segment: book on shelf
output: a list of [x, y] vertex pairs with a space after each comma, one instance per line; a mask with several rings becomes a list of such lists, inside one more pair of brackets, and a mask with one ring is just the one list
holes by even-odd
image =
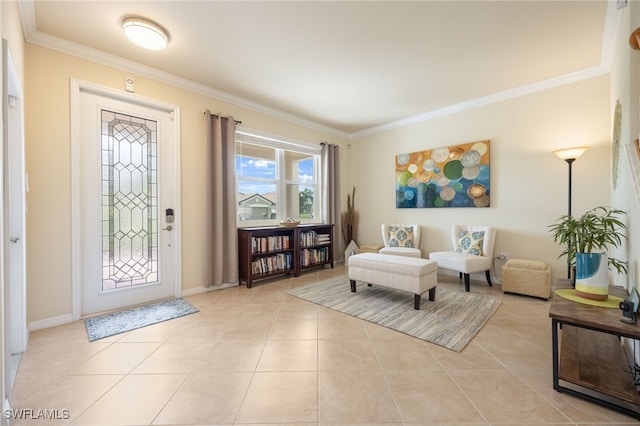
[[324, 247], [323, 248], [305, 249], [300, 252], [300, 265], [303, 267], [327, 262], [329, 259], [329, 252], [328, 248]]
[[286, 270], [292, 269], [292, 257], [290, 253], [280, 253], [273, 256], [259, 258], [252, 261], [252, 274], [265, 274], [277, 271]]
[[331, 242], [330, 234], [317, 234], [317, 243], [318, 245], [327, 244]]
[[290, 249], [290, 237], [287, 235], [277, 235], [275, 236], [252, 237], [251, 241], [252, 245], [252, 253], [263, 253], [275, 251], [286, 250]]

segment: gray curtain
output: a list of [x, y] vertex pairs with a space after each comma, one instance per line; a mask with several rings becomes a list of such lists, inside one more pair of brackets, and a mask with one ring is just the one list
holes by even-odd
[[334, 224], [334, 259], [340, 259], [343, 255], [345, 247], [341, 237], [340, 220], [340, 159], [339, 146], [335, 144], [331, 144], [323, 142], [321, 145], [321, 159], [322, 179], [323, 197], [322, 201], [323, 223], [330, 224]]
[[210, 221], [210, 231], [208, 237], [210, 242], [209, 277], [207, 281], [207, 286], [219, 286], [238, 282], [238, 248], [236, 221], [236, 210], [235, 153], [235, 129], [236, 123], [233, 117], [224, 117], [206, 112], [208, 127], [208, 139], [210, 146], [210, 203], [206, 213]]

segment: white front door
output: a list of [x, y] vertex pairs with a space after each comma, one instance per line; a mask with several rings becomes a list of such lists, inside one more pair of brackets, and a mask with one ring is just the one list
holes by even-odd
[[80, 223], [80, 287], [81, 316], [180, 295], [178, 242], [179, 238], [177, 168], [178, 158], [175, 110], [139, 98], [79, 87], [78, 136], [76, 150], [78, 164], [75, 170], [78, 174], [80, 202], [78, 208]]

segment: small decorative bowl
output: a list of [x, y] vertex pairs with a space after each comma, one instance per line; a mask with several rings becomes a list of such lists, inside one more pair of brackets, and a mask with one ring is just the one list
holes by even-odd
[[286, 227], [297, 227], [301, 222], [298, 220], [292, 220], [288, 219], [290, 220], [281, 221], [280, 224], [281, 226]]

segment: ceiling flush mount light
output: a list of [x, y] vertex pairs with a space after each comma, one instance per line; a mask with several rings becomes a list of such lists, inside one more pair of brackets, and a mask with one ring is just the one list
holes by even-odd
[[130, 41], [141, 47], [152, 50], [161, 50], [165, 48], [169, 39], [167, 32], [159, 25], [147, 19], [136, 17], [128, 17], [123, 19], [122, 26], [125, 34]]

